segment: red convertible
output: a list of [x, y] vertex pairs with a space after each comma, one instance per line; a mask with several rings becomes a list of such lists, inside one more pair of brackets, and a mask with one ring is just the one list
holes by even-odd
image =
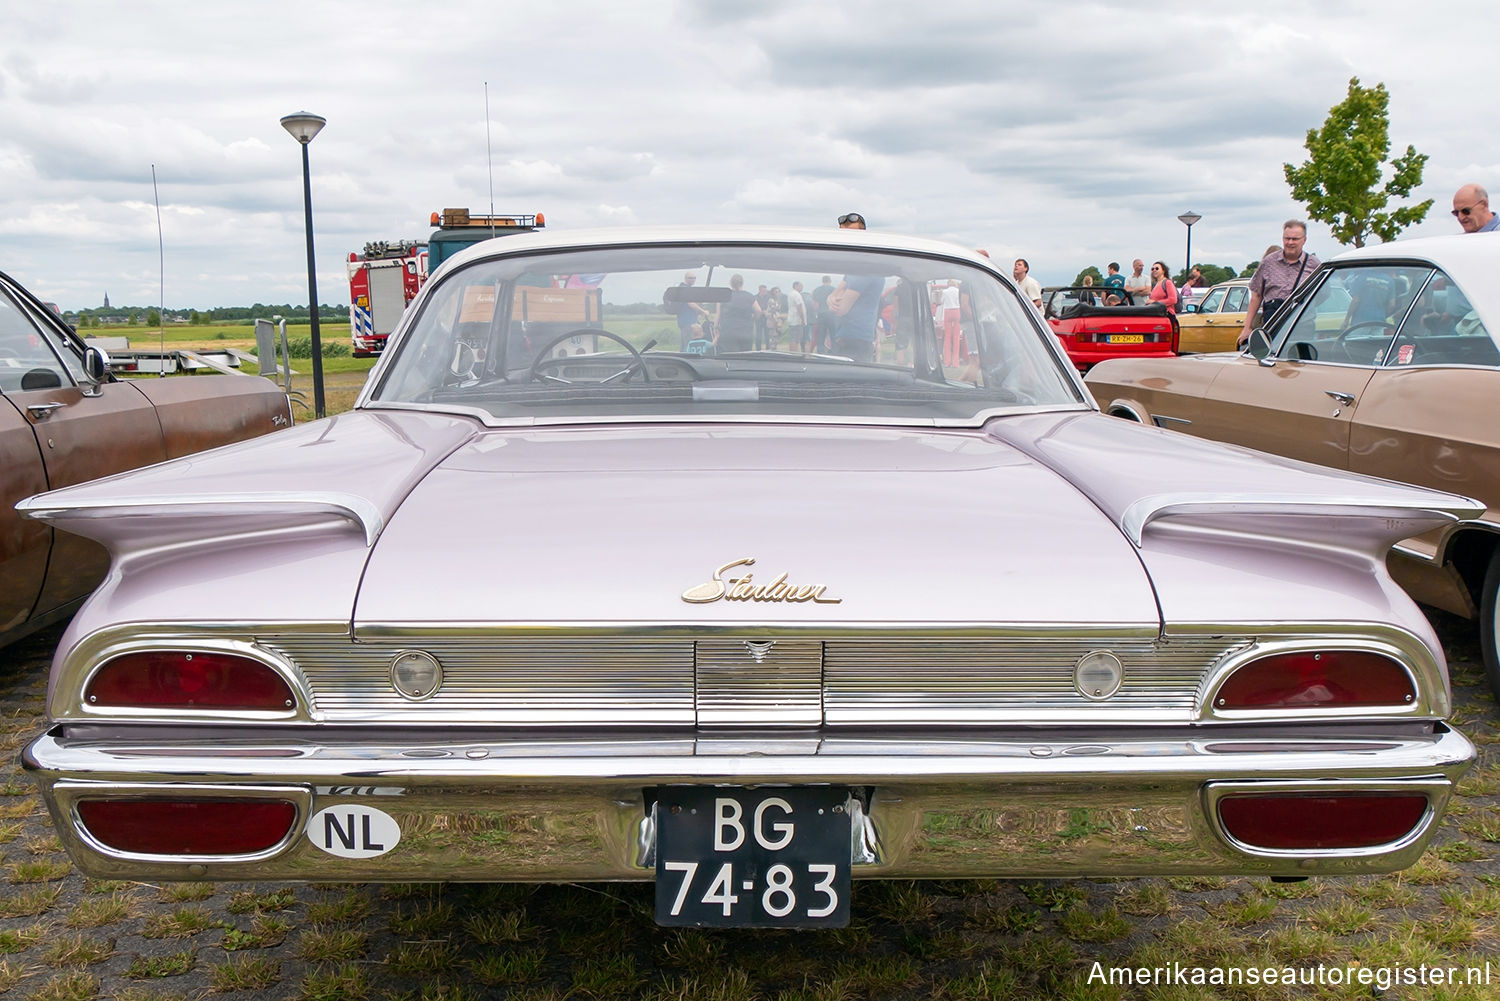
[[1099, 362], [1113, 358], [1154, 358], [1173, 357], [1178, 353], [1179, 322], [1164, 306], [1146, 301], [1145, 297], [1118, 289], [1089, 286], [1046, 289], [1044, 315], [1073, 364], [1083, 373]]

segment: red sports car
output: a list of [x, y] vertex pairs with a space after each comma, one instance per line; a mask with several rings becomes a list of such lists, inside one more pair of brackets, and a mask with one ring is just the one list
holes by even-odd
[[1158, 358], [1175, 356], [1178, 350], [1179, 328], [1177, 318], [1162, 305], [1146, 301], [1143, 296], [1114, 288], [1080, 286], [1049, 289], [1044, 300], [1044, 315], [1074, 365], [1084, 373], [1096, 363], [1113, 358]]

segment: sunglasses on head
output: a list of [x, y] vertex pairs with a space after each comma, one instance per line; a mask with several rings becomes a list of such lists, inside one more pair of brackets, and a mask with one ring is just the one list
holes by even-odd
[[839, 225], [855, 224], [864, 225], [865, 221], [861, 214], [855, 213], [849, 213], [839, 217], [837, 221]]

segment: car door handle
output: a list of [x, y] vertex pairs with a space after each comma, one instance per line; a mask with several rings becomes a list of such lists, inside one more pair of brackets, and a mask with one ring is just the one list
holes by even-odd
[[31, 404], [25, 407], [35, 421], [47, 420], [51, 416], [52, 412], [65, 406], [65, 404], [60, 402], [49, 402], [51, 403]]
[[1354, 404], [1356, 397], [1352, 394], [1338, 391], [1328, 390], [1324, 393], [1345, 407]]

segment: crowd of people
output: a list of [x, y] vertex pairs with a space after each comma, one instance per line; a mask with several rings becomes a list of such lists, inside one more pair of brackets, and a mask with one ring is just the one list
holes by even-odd
[[[882, 297], [883, 278], [848, 276], [836, 286], [827, 274], [811, 292], [796, 280], [789, 290], [761, 285], [754, 295], [743, 288], [743, 277], [737, 274], [730, 277], [730, 299], [711, 312], [697, 302], [681, 301], [675, 308], [682, 351], [736, 351], [786, 348], [804, 352], [840, 354], [857, 360], [874, 360], [883, 311], [894, 311], [894, 302]], [[1290, 219], [1283, 224], [1281, 242], [1268, 247], [1250, 279], [1248, 304], [1238, 343], [1244, 347], [1253, 329], [1261, 325], [1320, 267], [1320, 260], [1305, 249], [1307, 226], [1302, 220]], [[1129, 275], [1122, 274], [1119, 262], [1110, 262], [1096, 297], [1086, 292], [1084, 302], [1112, 305], [1143, 301], [1159, 304], [1174, 315], [1193, 294], [1201, 294], [1205, 285], [1201, 269], [1192, 267], [1180, 288], [1173, 282], [1166, 262], [1153, 261], [1147, 274], [1144, 259], [1135, 258]], [[1490, 210], [1487, 191], [1476, 183], [1464, 184], [1454, 195], [1452, 214], [1465, 233], [1500, 232], [1500, 216]], [[934, 305], [934, 326], [940, 331], [945, 365], [954, 365], [967, 356], [959, 328], [958, 288], [939, 290]], [[1021, 294], [1041, 309], [1042, 291], [1025, 258], [1014, 260], [1012, 276]], [[860, 213], [847, 213], [837, 218], [839, 228], [865, 230], [867, 223]], [[697, 277], [689, 272], [681, 284], [692, 287]], [[1083, 277], [1084, 289], [1093, 288], [1092, 275]]]
[[[697, 302], [679, 300], [674, 309], [678, 326], [681, 351], [702, 353], [710, 349], [720, 352], [790, 349], [808, 353], [830, 353], [865, 361], [874, 361], [878, 321], [883, 305], [884, 277], [847, 275], [837, 286], [829, 275], [822, 276], [821, 283], [809, 292], [800, 280], [792, 282], [789, 290], [761, 285], [754, 295], [745, 289], [743, 275], [735, 274], [729, 278], [730, 298], [712, 311]], [[839, 228], [864, 230], [867, 226], [862, 214], [850, 213], [838, 217]], [[686, 273], [681, 286], [692, 287], [696, 282], [696, 274]]]

